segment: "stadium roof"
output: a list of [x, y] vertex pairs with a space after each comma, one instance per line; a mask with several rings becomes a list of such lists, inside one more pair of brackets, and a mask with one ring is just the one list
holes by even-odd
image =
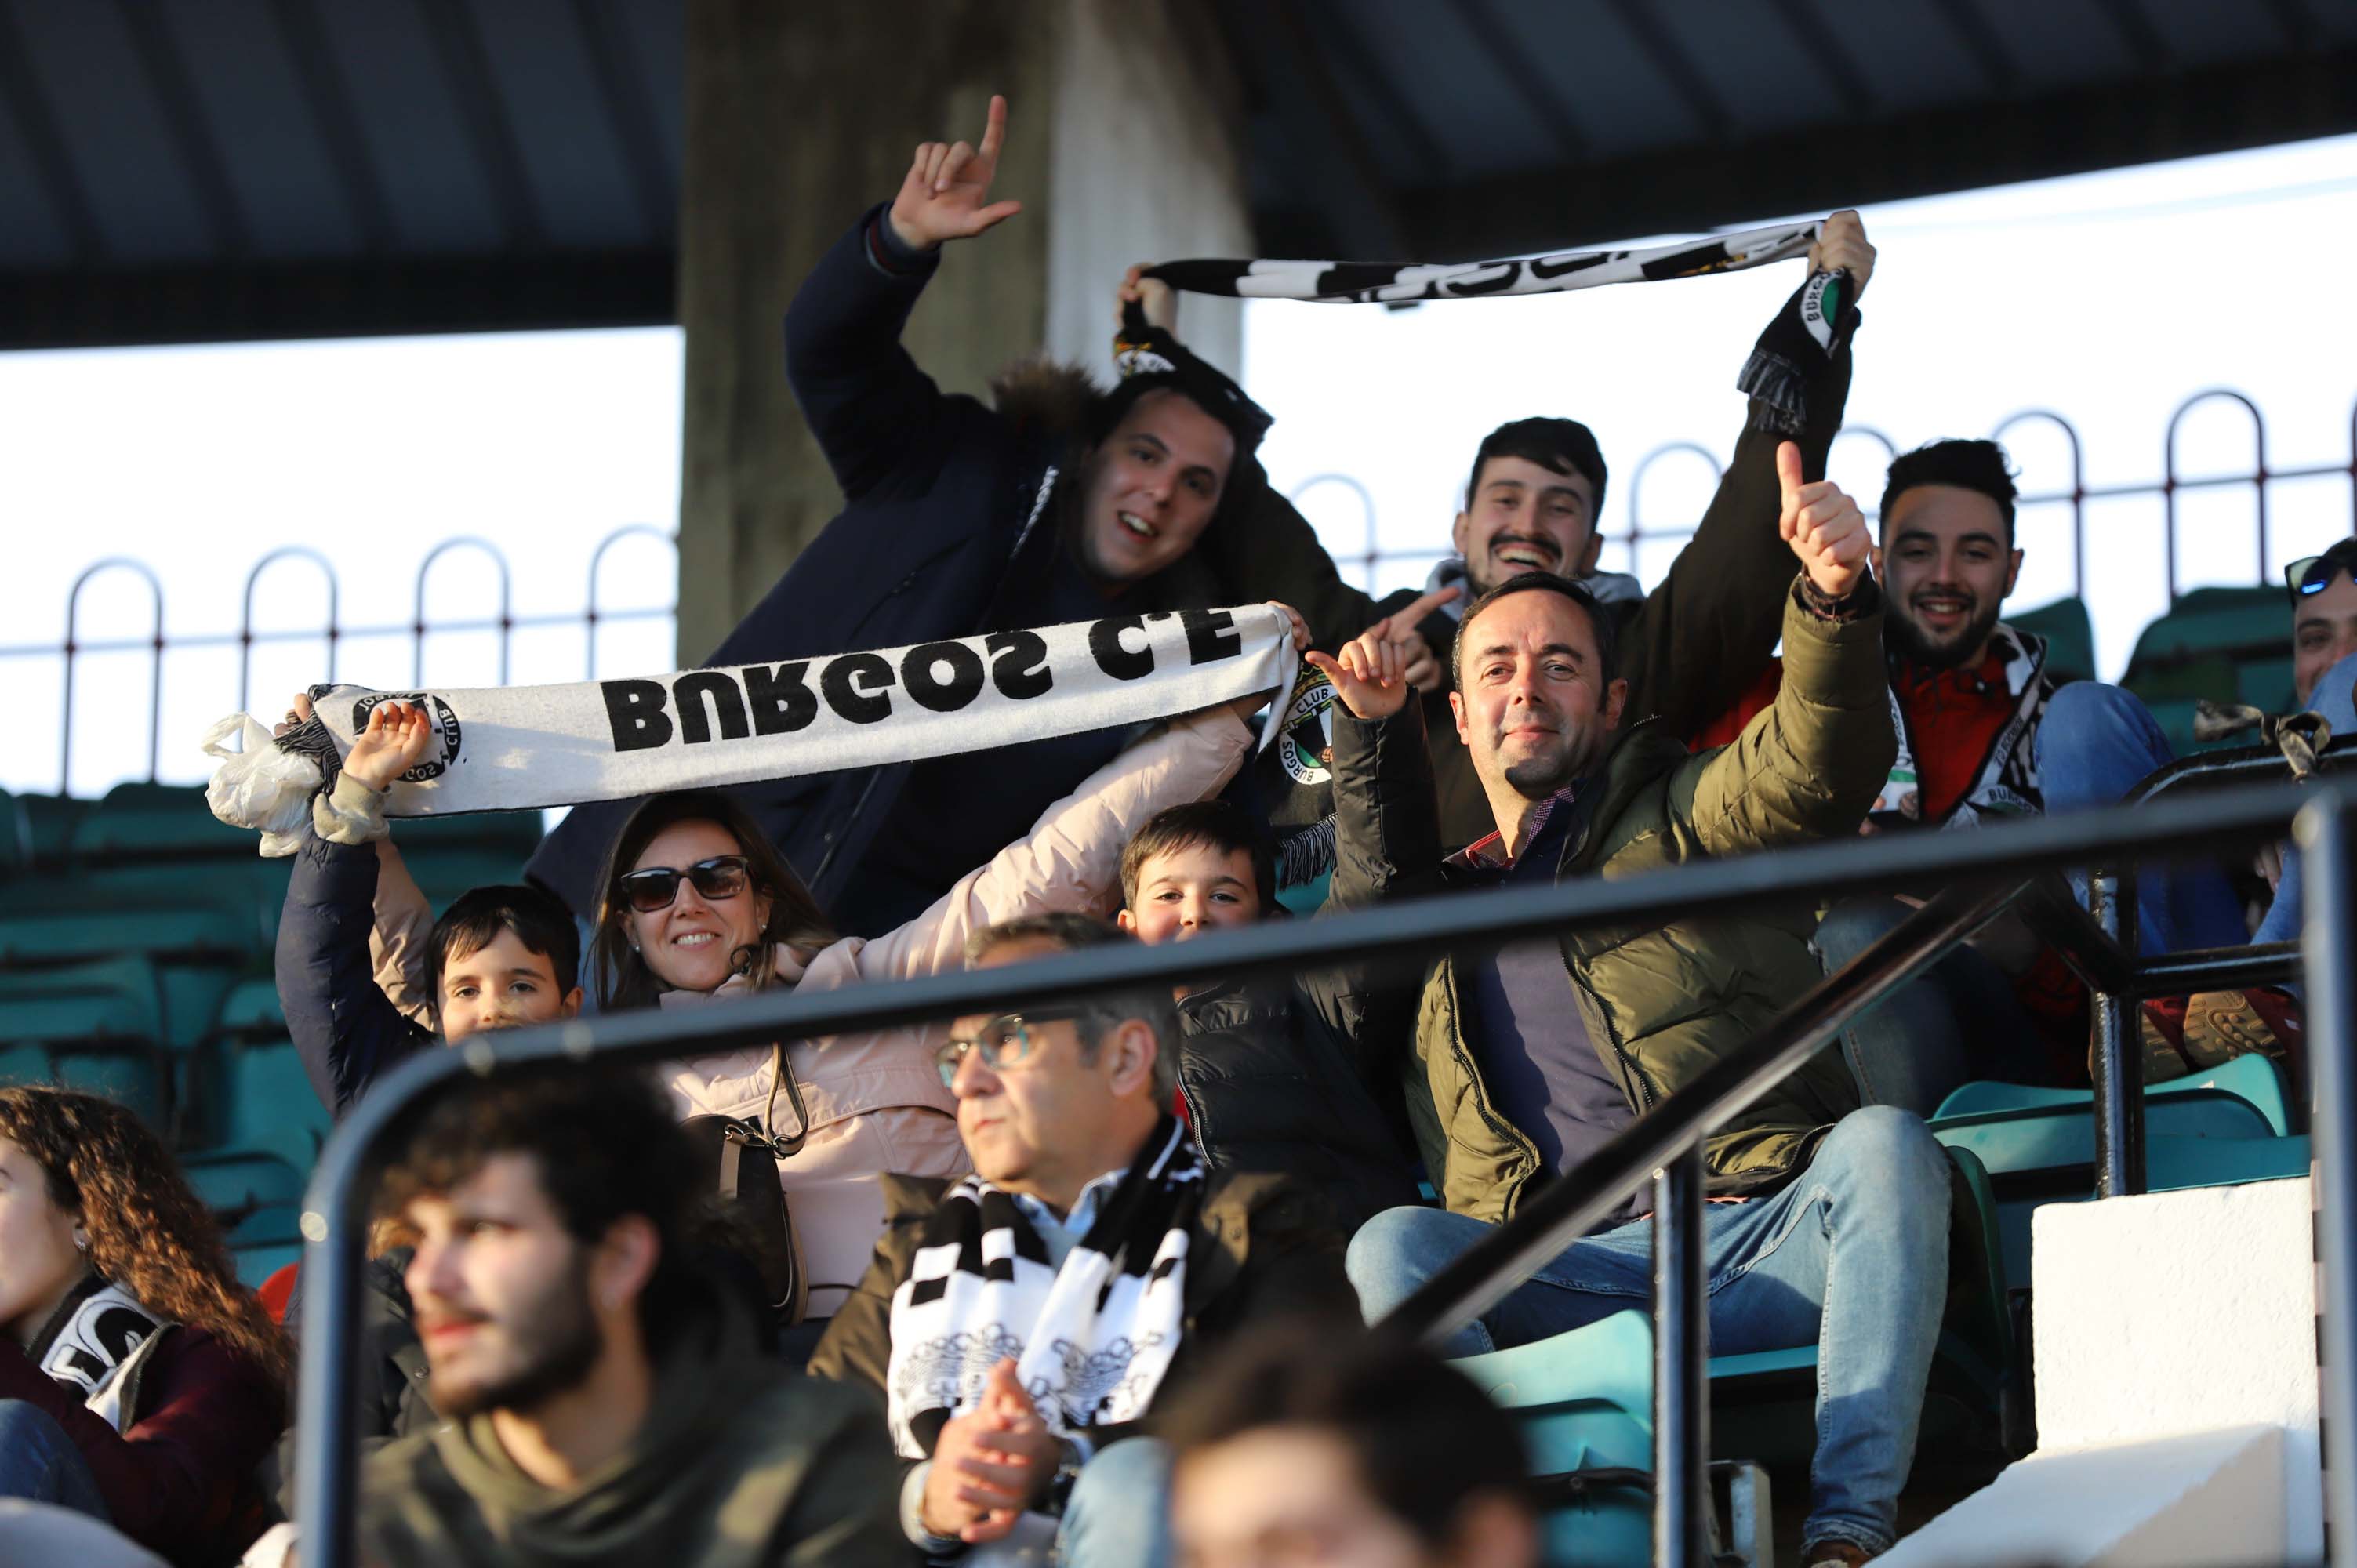
[[[1210, 19], [1237, 65], [1249, 111], [1247, 184], [1264, 252], [1437, 261], [1709, 225], [2357, 130], [2357, 8], [2339, 0], [1173, 0]], [[670, 321], [684, 68], [681, 0], [0, 0], [0, 348], [642, 323]]]

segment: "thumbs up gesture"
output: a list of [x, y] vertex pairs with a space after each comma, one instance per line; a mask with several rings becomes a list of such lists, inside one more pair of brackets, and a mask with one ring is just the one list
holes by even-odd
[[1869, 538], [1866, 521], [1857, 502], [1828, 479], [1804, 484], [1802, 456], [1798, 446], [1787, 441], [1778, 447], [1777, 464], [1781, 493], [1780, 533], [1790, 544], [1813, 585], [1828, 597], [1838, 598], [1848, 595], [1867, 575]]

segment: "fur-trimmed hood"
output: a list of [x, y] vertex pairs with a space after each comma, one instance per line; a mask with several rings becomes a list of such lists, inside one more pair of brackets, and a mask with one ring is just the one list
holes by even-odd
[[991, 379], [989, 386], [993, 406], [1020, 431], [1062, 437], [1081, 429], [1090, 406], [1108, 391], [1083, 367], [1039, 354], [1011, 362]]

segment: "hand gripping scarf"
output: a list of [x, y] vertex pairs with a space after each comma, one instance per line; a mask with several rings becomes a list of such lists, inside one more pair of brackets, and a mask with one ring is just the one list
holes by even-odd
[[[1145, 274], [1187, 292], [1238, 297], [1332, 303], [1402, 303], [1521, 295], [1745, 270], [1805, 253], [1823, 226], [1813, 221], [1762, 228], [1657, 247], [1577, 252], [1451, 264], [1192, 259], [1160, 263]], [[1775, 410], [1782, 433], [1798, 434], [1806, 418], [1804, 392], [1812, 371], [1829, 360], [1855, 313], [1835, 274], [1816, 274], [1799, 290], [1762, 336], [1738, 385]], [[1135, 332], [1125, 329], [1116, 355], [1140, 346]]]
[[[374, 706], [394, 699], [425, 707], [435, 728], [429, 754], [387, 791], [385, 814], [399, 818], [537, 808], [786, 778], [990, 749], [1095, 729], [1127, 727], [1291, 685], [1296, 660], [1286, 616], [1271, 606], [1112, 616], [1094, 621], [780, 662], [559, 685], [388, 693], [345, 685], [313, 689], [314, 717], [277, 738], [246, 714], [225, 718], [207, 735], [207, 751], [224, 760], [208, 788], [209, 805], [222, 822], [264, 832], [264, 854], [294, 854], [315, 792], [332, 781]], [[242, 753], [223, 744], [242, 730]]]
[[1166, 1115], [1060, 1268], [1049, 1269], [1044, 1245], [1008, 1194], [973, 1176], [952, 1185], [926, 1223], [909, 1275], [893, 1292], [887, 1382], [888, 1424], [898, 1453], [912, 1459], [931, 1455], [945, 1421], [980, 1405], [989, 1372], [1004, 1359], [1015, 1358], [1019, 1380], [1048, 1426], [1060, 1436], [1144, 1417], [1178, 1348], [1183, 1326], [1185, 1278], [1191, 1231], [1201, 1200], [1205, 1172], [1181, 1125]]

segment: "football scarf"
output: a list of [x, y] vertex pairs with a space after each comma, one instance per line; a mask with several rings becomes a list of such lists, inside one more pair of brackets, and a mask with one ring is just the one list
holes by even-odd
[[[264, 854], [293, 854], [314, 793], [332, 779], [377, 704], [396, 700], [425, 707], [434, 725], [431, 750], [387, 791], [385, 813], [393, 819], [538, 808], [888, 765], [1154, 721], [1291, 685], [1297, 660], [1286, 615], [1266, 604], [1231, 608], [1123, 615], [1035, 630], [1003, 631], [884, 650], [576, 684], [387, 693], [346, 684], [313, 689], [314, 715], [276, 739], [246, 714], [224, 718], [207, 736], [207, 751], [223, 759], [207, 792], [220, 820], [264, 832]], [[245, 750], [232, 753], [224, 743], [242, 729]]]
[[[1188, 292], [1246, 298], [1383, 304], [1513, 296], [1745, 270], [1804, 254], [1819, 235], [1822, 223], [1813, 221], [1761, 228], [1656, 247], [1608, 249], [1450, 264], [1198, 259], [1169, 262], [1149, 268], [1145, 274]], [[1797, 435], [1806, 419], [1804, 391], [1813, 371], [1829, 360], [1855, 314], [1847, 290], [1835, 285], [1846, 274], [1813, 274], [1764, 332], [1738, 381], [1740, 389], [1775, 411], [1779, 428]], [[1117, 356], [1130, 346], [1118, 340]]]
[[1011, 1356], [1020, 1381], [1048, 1427], [1061, 1436], [1144, 1417], [1181, 1338], [1189, 1247], [1206, 1172], [1180, 1124], [1166, 1115], [1060, 1267], [1050, 1268], [1045, 1247], [1010, 1195], [973, 1176], [954, 1184], [927, 1220], [909, 1275], [893, 1292], [887, 1382], [888, 1426], [899, 1454], [912, 1459], [930, 1455], [946, 1420], [979, 1406], [992, 1368]]
[[135, 1421], [138, 1388], [143, 1370], [170, 1325], [145, 1307], [121, 1286], [91, 1274], [70, 1293], [27, 1350], [40, 1370], [122, 1433]]

